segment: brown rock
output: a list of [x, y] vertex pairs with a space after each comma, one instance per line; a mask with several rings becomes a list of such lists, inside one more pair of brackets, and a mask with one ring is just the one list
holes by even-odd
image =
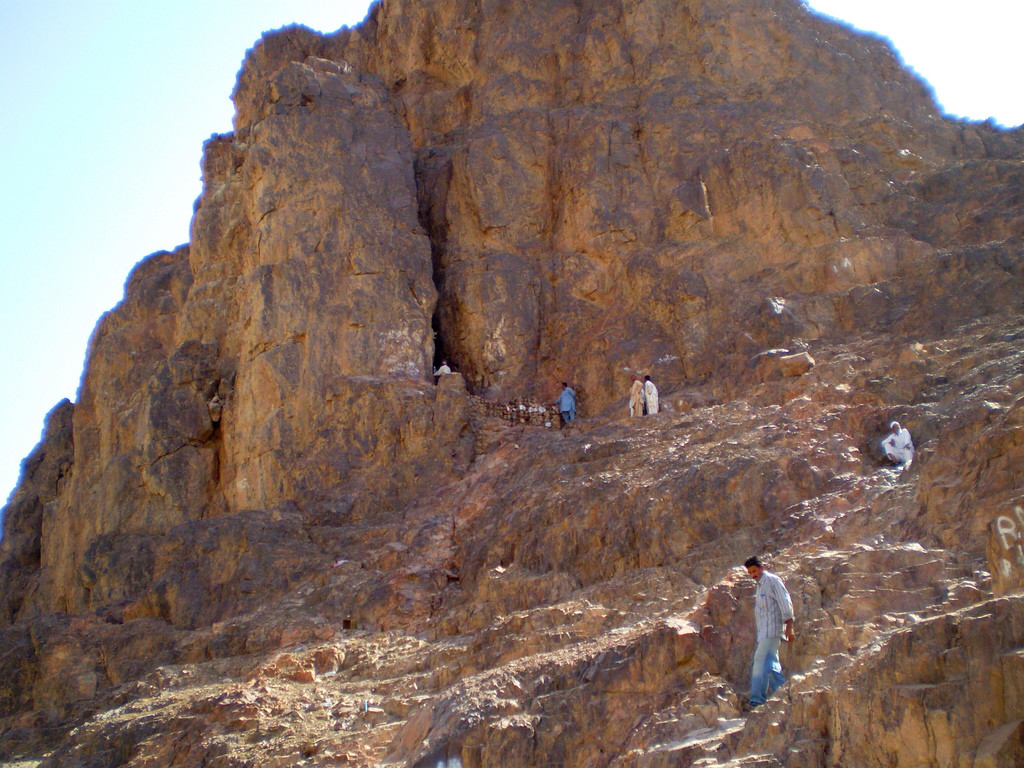
[[437, 383], [438, 388], [445, 390], [449, 390], [457, 392], [466, 392], [466, 386], [464, 378], [462, 374], [458, 372], [453, 372], [439, 377]]
[[[0, 757], [50, 766], [129, 760], [140, 765], [264, 764], [547, 766], [1002, 764], [1019, 760], [1022, 691], [1020, 574], [1022, 277], [1020, 253], [1022, 133], [948, 121], [884, 43], [818, 18], [792, 0], [657, 0], [590, 4], [388, 0], [361, 27], [324, 37], [297, 26], [268, 35], [248, 54], [235, 90], [235, 131], [207, 142], [190, 245], [143, 259], [93, 336], [78, 403], [56, 409], [5, 513], [0, 563]], [[755, 631], [751, 584], [738, 565], [763, 552], [793, 592], [799, 635], [782, 653], [791, 681], [759, 712], [741, 711]], [[628, 375], [650, 372], [667, 407], [659, 419], [623, 419]], [[880, 465], [877, 442], [894, 416], [910, 427], [919, 453], [909, 469]], [[569, 430], [545, 429], [559, 381], [572, 381], [585, 417]], [[432, 364], [444, 357], [461, 373], [432, 380]]]
[[783, 376], [788, 377], [799, 376], [808, 372], [814, 366], [814, 359], [806, 352], [801, 352], [790, 355], [783, 355], [778, 359], [779, 369]]
[[17, 618], [27, 597], [33, 594], [37, 588], [40, 574], [43, 521], [47, 506], [55, 503], [62, 483], [70, 472], [73, 459], [73, 434], [72, 421], [74, 406], [64, 399], [47, 415], [41, 441], [34, 451], [23, 461], [18, 486], [3, 510], [3, 537], [0, 543], [0, 626], [8, 625]]

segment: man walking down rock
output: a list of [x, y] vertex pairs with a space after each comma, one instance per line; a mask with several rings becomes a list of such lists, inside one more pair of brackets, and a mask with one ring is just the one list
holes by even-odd
[[794, 614], [792, 601], [789, 593], [782, 581], [778, 576], [764, 568], [759, 559], [755, 556], [747, 559], [744, 564], [750, 576], [756, 581], [755, 604], [754, 608], [757, 631], [757, 642], [751, 670], [750, 707], [756, 707], [763, 703], [785, 681], [778, 655], [781, 640], [784, 636], [787, 642], [792, 642], [795, 637], [793, 629]]

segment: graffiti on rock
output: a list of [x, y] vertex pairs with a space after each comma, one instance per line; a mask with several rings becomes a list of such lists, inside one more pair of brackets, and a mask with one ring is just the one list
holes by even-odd
[[1009, 577], [1015, 568], [1024, 568], [1024, 509], [1020, 506], [1016, 506], [1013, 511], [1013, 515], [1000, 515], [995, 520], [995, 528], [1002, 550], [999, 562], [999, 567], [1004, 577]]

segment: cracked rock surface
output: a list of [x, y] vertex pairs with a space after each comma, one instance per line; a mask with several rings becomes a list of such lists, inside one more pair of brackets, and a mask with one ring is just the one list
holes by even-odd
[[[815, 16], [794, 0], [383, 0], [360, 27], [323, 36], [297, 26], [267, 34], [247, 55], [235, 89], [235, 131], [208, 140], [190, 243], [143, 259], [128, 278], [123, 301], [98, 321], [77, 401], [58, 404], [5, 509], [0, 556], [0, 762], [21, 768], [357, 766], [572, 768], [922, 766], [993, 768], [1024, 763], [1024, 274], [1024, 133], [948, 120], [885, 44]], [[754, 641], [753, 586], [740, 563], [761, 553], [794, 595], [797, 639], [781, 651], [789, 682], [753, 713], [743, 707]], [[877, 447], [892, 418], [910, 429], [918, 451], [910, 467], [889, 467]], [[630, 379], [648, 373], [658, 384], [662, 413], [627, 419]], [[561, 430], [551, 408], [565, 380], [577, 390], [580, 418]], [[441, 359], [460, 374], [435, 381]]]

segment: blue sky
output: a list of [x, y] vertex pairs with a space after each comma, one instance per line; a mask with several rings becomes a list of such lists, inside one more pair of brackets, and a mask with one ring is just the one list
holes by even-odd
[[[45, 414], [62, 398], [75, 399], [88, 338], [101, 314], [119, 302], [128, 272], [143, 256], [187, 242], [193, 202], [200, 192], [199, 164], [203, 140], [231, 128], [230, 93], [243, 56], [264, 31], [295, 22], [326, 32], [362, 21], [370, 4], [364, 0], [97, 0], [0, 0], [0, 232], [0, 425], [0, 501], [15, 487], [20, 463], [38, 441]], [[811, 0], [813, 7], [890, 38], [909, 65], [932, 84], [941, 105], [949, 113], [981, 121], [991, 116], [1005, 126], [1024, 124], [1024, 108], [1014, 39], [1024, 27], [1022, 0], [974, 0], [968, 5], [947, 0]]]

